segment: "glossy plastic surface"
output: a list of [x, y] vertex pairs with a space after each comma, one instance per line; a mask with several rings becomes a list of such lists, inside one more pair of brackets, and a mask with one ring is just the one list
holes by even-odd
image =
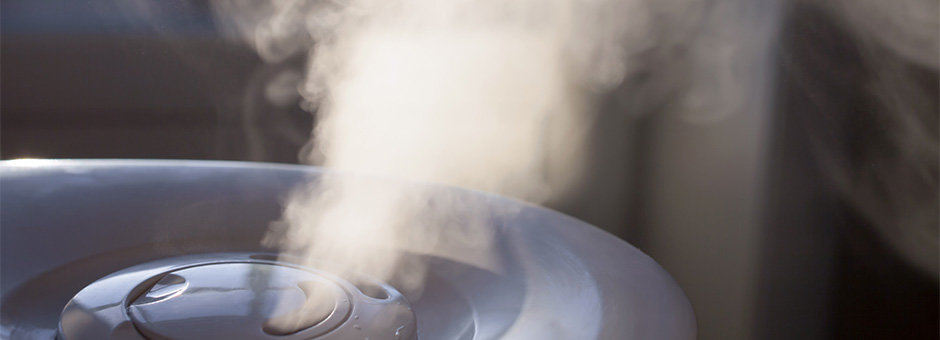
[[[163, 161], [101, 161], [0, 161], [0, 196], [3, 212], [0, 218], [0, 287], [2, 294], [0, 337], [16, 339], [53, 339], [63, 306], [83, 288], [106, 275], [141, 263], [184, 255], [216, 253], [274, 251], [259, 244], [270, 222], [278, 219], [285, 194], [297, 184], [327, 176], [385, 186], [388, 180], [326, 172], [311, 167], [225, 162]], [[426, 186], [434, 191], [483, 204], [495, 217], [489, 225], [494, 241], [484, 247], [462, 244], [442, 244], [446, 258], [408, 255], [428, 262], [428, 273], [422, 292], [401, 291], [414, 309], [419, 339], [695, 339], [695, 321], [687, 299], [677, 285], [654, 261], [628, 244], [596, 228], [556, 212], [493, 195], [448, 187]], [[482, 258], [488, 261], [485, 266], [474, 260]]]
[[206, 339], [213, 338], [236, 339], [330, 339], [361, 338], [400, 340], [414, 339], [416, 330], [414, 313], [402, 295], [390, 286], [377, 284], [383, 293], [382, 300], [368, 296], [350, 282], [327, 273], [287, 263], [258, 259], [259, 254], [243, 253], [215, 253], [193, 256], [171, 257], [134, 266], [114, 273], [94, 282], [83, 289], [67, 304], [60, 319], [59, 340], [108, 339]]

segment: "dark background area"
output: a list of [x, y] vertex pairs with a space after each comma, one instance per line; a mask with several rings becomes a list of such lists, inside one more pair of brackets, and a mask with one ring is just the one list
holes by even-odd
[[[299, 107], [299, 98], [275, 98], [270, 86], [294, 86], [305, 62], [301, 56], [276, 63], [264, 63], [251, 48], [235, 39], [223, 37], [207, 3], [196, 1], [152, 2], [159, 15], [141, 13], [128, 1], [41, 1], [9, 0], [2, 3], [0, 55], [2, 91], [0, 98], [0, 158], [146, 158], [235, 160], [296, 163], [314, 123], [314, 116]], [[936, 274], [917, 269], [879, 238], [866, 218], [860, 215], [844, 197], [828, 186], [818, 157], [848, 157], [878, 146], [878, 115], [885, 115], [866, 103], [866, 79], [873, 76], [858, 54], [853, 36], [825, 13], [810, 6], [793, 6], [786, 17], [778, 51], [776, 105], [772, 112], [763, 228], [755, 246], [759, 255], [750, 320], [738, 320], [752, 339], [940, 339], [940, 293]], [[594, 175], [571, 201], [552, 203], [553, 207], [600, 226], [645, 250], [649, 189], [645, 184], [651, 170], [642, 166], [649, 156], [659, 118], [645, 114], [627, 120], [612, 112], [599, 118], [589, 172]], [[937, 70], [915, 70], [928, 93], [939, 94]], [[816, 143], [819, 135], [836, 137], [839, 145]], [[937, 109], [928, 114], [936, 124]], [[710, 318], [698, 310], [700, 322]], [[821, 149], [823, 153], [806, 153], [808, 149]], [[721, 313], [720, 305], [707, 311]]]

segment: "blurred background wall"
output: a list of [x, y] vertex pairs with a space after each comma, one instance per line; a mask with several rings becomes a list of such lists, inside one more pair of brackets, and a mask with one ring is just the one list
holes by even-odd
[[[644, 59], [647, 66], [605, 97], [590, 132], [590, 152], [585, 158], [587, 172], [570, 194], [550, 202], [550, 206], [601, 227], [643, 249], [670, 271], [688, 294], [696, 311], [702, 339], [937, 339], [940, 335], [937, 260], [937, 197], [938, 69], [870, 43], [836, 10], [812, 1], [785, 1], [776, 10], [750, 4], [741, 9], [742, 21], [762, 19], [761, 11], [779, 10], [782, 14], [763, 55], [749, 56], [745, 72], [772, 72], [774, 81], [765, 88], [746, 89], [756, 98], [727, 116], [703, 120], [657, 113], [672, 103], [670, 92], [647, 92], [661, 81], [656, 73], [667, 67], [656, 52]], [[150, 158], [235, 160], [296, 163], [316, 118], [301, 107], [299, 95], [284, 95], [302, 79], [304, 57], [265, 64], [250, 47], [222, 33], [208, 3], [200, 1], [125, 2], [121, 1], [9, 0], [2, 2], [0, 53], [0, 156], [4, 158]], [[896, 94], [904, 111], [876, 100], [878, 93]], [[891, 235], [906, 235], [913, 227], [916, 242], [894, 242]], [[895, 136], [926, 134], [914, 147]], [[912, 147], [933, 151], [933, 157], [906, 154]], [[920, 221], [907, 223], [903, 216], [924, 215]], [[891, 69], [872, 66], [872, 55]], [[874, 178], [846, 189], [846, 182]]]

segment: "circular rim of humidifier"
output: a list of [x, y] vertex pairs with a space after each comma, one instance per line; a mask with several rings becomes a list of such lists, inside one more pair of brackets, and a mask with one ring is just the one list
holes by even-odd
[[[0, 195], [3, 199], [0, 246], [0, 339], [184, 339], [238, 333], [242, 339], [344, 339], [350, 337], [377, 339], [650, 339], [683, 340], [696, 338], [695, 318], [688, 299], [670, 275], [640, 250], [596, 227], [551, 210], [494, 194], [446, 186], [402, 181], [296, 165], [216, 161], [151, 160], [0, 160]], [[293, 260], [262, 243], [272, 222], [282, 218], [284, 200], [296, 187], [325, 179], [376, 185], [414, 186], [429, 194], [428, 214], [458, 222], [470, 212], [486, 218], [479, 226], [493, 240], [484, 244], [444, 240], [433, 253], [403, 252], [400, 263], [421, 263], [420, 278], [404, 270], [381, 282], [330, 271], [329, 264]], [[474, 209], [435, 203], [456, 201]], [[460, 228], [453, 224], [435, 224], [433, 228]]]

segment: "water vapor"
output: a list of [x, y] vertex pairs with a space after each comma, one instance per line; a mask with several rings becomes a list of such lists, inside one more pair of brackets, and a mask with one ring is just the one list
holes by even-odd
[[[630, 55], [648, 47], [651, 20], [649, 4], [639, 1], [496, 1], [354, 0], [350, 1], [216, 1], [214, 7], [236, 37], [243, 37], [268, 61], [279, 61], [298, 53], [309, 53], [307, 76], [300, 90], [310, 107], [315, 107], [319, 122], [302, 157], [309, 163], [353, 173], [457, 186], [504, 194], [539, 203], [562, 191], [577, 174], [593, 97], [618, 85], [628, 72]], [[464, 212], [460, 218], [427, 215], [429, 195], [415, 186], [367, 181], [339, 181], [328, 175], [289, 197], [282, 222], [268, 240], [311, 261], [387, 279], [405, 272], [417, 288], [422, 278], [421, 264], [402, 263], [401, 252], [447, 256], [436, 249], [457, 244], [485, 248], [490, 236], [474, 225], [486, 222], [488, 213], [468, 202], [437, 196], [435, 204], [450, 204]]]
[[[652, 102], [676, 96], [663, 110], [678, 111], [692, 121], [715, 121], [740, 110], [750, 88], [762, 88], [769, 72], [741, 73], [741, 65], [765, 65], [750, 59], [763, 60], [776, 21], [759, 22], [742, 10], [748, 1], [736, 0], [716, 4], [703, 0], [447, 0], [248, 1], [218, 0], [212, 4], [233, 36], [252, 45], [266, 61], [276, 62], [304, 52], [309, 56], [305, 79], [299, 89], [308, 107], [316, 112], [318, 123], [301, 157], [307, 163], [361, 175], [364, 180], [339, 180], [329, 174], [297, 190], [287, 200], [283, 219], [273, 229], [267, 241], [292, 254], [298, 254], [310, 265], [343, 273], [364, 273], [389, 282], [413, 296], [421, 292], [426, 266], [405, 253], [447, 257], [453, 254], [482, 254], [479, 258], [454, 259], [498, 272], [500, 264], [486, 248], [494, 239], [488, 224], [494, 213], [465, 198], [382, 178], [393, 178], [463, 187], [498, 193], [537, 203], [561, 196], [580, 179], [599, 98], [628, 82]], [[477, 251], [453, 251], [456, 246]]]

